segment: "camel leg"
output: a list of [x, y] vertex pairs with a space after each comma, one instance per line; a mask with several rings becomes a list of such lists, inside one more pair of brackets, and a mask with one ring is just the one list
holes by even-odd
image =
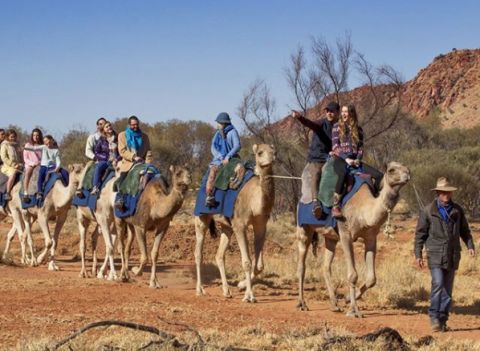
[[165, 228], [160, 228], [162, 229], [158, 230], [155, 236], [154, 243], [151, 252], [151, 256], [152, 264], [151, 270], [150, 285], [149, 283], [150, 288], [160, 288], [164, 287], [160, 285], [156, 277], [156, 265], [159, 252], [160, 245], [163, 238], [168, 228], [168, 224]]
[[340, 233], [341, 242], [345, 257], [345, 261], [347, 268], [347, 280], [349, 284], [350, 306], [346, 316], [353, 317], [362, 317], [362, 314], [360, 312], [356, 303], [355, 295], [356, 293], [356, 285], [358, 278], [358, 274], [355, 267], [353, 245], [351, 238], [349, 233]]
[[137, 276], [141, 276], [143, 273], [143, 269], [147, 261], [147, 252], [145, 232], [144, 228], [143, 228], [139, 226], [134, 226], [134, 230], [137, 241], [140, 251], [141, 255], [139, 265], [138, 267], [134, 267], [132, 268], [132, 272]]
[[4, 251], [2, 257], [3, 260], [6, 260], [7, 258], [11, 243], [15, 236], [15, 235], [17, 232], [15, 224], [13, 224], [9, 231], [7, 235]]
[[65, 211], [57, 215], [52, 244], [50, 248], [50, 261], [48, 267], [48, 269], [52, 271], [57, 271], [61, 269], [56, 265], [55, 260], [55, 253], [58, 242], [60, 232], [66, 220], [68, 215], [68, 211]]
[[[251, 276], [252, 281], [262, 272], [264, 268], [263, 261], [263, 247], [265, 242], [266, 236], [266, 225], [268, 221], [268, 216], [267, 218], [259, 216], [259, 217], [254, 218], [253, 222], [254, 240], [254, 261], [253, 268]], [[244, 280], [238, 283], [238, 288], [243, 290], [246, 286], [246, 281]]]
[[298, 251], [298, 260], [297, 273], [299, 284], [299, 294], [297, 308], [303, 311], [307, 311], [309, 310], [304, 299], [304, 284], [306, 268], [306, 259], [308, 252], [309, 247], [311, 243], [314, 230], [308, 225], [304, 227], [300, 226], [297, 227], [296, 235]]
[[[43, 263], [44, 260], [46, 255], [52, 244], [52, 240], [50, 235], [50, 231], [48, 225], [48, 221], [44, 214], [40, 213], [39, 212], [37, 219], [37, 221], [39, 225], [44, 236], [45, 247], [44, 248], [37, 258], [38, 264]], [[27, 229], [27, 233], [30, 232], [30, 223], [27, 224], [28, 220], [26, 221]]]
[[335, 312], [339, 312], [341, 311], [338, 305], [335, 290], [333, 287], [331, 276], [331, 267], [335, 254], [336, 246], [338, 241], [329, 238], [325, 238], [325, 251], [323, 266], [323, 273], [325, 282], [329, 295], [330, 303], [330, 307], [331, 311]]
[[[98, 269], [97, 250], [98, 238], [99, 230], [98, 223], [95, 227], [91, 237], [92, 255], [92, 265], [91, 272], [93, 277], [97, 276], [98, 272], [97, 267]], [[105, 256], [105, 259], [107, 259], [107, 256]]]
[[118, 219], [115, 221], [116, 225], [118, 238], [118, 245], [119, 245], [118, 249], [120, 253], [121, 259], [121, 264], [120, 279], [125, 282], [129, 281], [128, 263], [128, 259], [126, 257], [127, 246], [125, 245], [126, 231], [127, 231], [126, 227], [126, 223]]
[[220, 241], [219, 246], [217, 250], [216, 257], [216, 261], [220, 274], [222, 282], [222, 288], [224, 297], [228, 298], [232, 297], [226, 276], [225, 265], [225, 254], [228, 247], [232, 232], [227, 230], [226, 233], [222, 232], [220, 236]]
[[88, 228], [88, 220], [85, 218], [83, 216], [80, 212], [80, 210], [77, 210], [77, 221], [79, 229], [79, 235], [80, 239], [79, 246], [81, 258], [81, 270], [79, 276], [82, 278], [87, 278], [87, 274], [85, 262], [86, 245], [85, 242], [85, 235]]
[[253, 292], [252, 287], [251, 275], [252, 271], [252, 265], [248, 247], [248, 242], [246, 232], [247, 227], [244, 223], [240, 223], [236, 222], [238, 223], [234, 223], [234, 230], [241, 253], [242, 266], [244, 270], [246, 282], [246, 288], [245, 295], [243, 299], [244, 302], [256, 302]]
[[376, 285], [375, 263], [376, 251], [376, 238], [372, 239], [367, 239], [365, 242], [365, 255], [366, 275], [365, 282], [360, 288], [357, 293], [356, 298], [357, 300], [361, 298], [366, 291]]
[[98, 216], [101, 218], [97, 218], [100, 232], [101, 231], [105, 244], [105, 258], [104, 262], [99, 271], [97, 277], [100, 278], [104, 278], [104, 272], [108, 262], [110, 265], [110, 271], [107, 280], [113, 280], [117, 279], [114, 263], [113, 245], [109, 226], [108, 219]]
[[[124, 258], [127, 272], [126, 270], [127, 275], [128, 273], [129, 262], [129, 258], [131, 254], [132, 245], [133, 241], [133, 237], [134, 231], [133, 226], [127, 226], [127, 239], [126, 244], [124, 250]], [[129, 279], [129, 275], [128, 274], [128, 279]]]
[[208, 228], [208, 224], [211, 220], [211, 216], [205, 215], [203, 216], [199, 216], [194, 219], [195, 223], [195, 227], [196, 243], [194, 255], [195, 255], [196, 271], [197, 277], [196, 288], [196, 292], [197, 296], [205, 295], [205, 291], [202, 284], [202, 280], [201, 269], [203, 258], [203, 250], [204, 238]]

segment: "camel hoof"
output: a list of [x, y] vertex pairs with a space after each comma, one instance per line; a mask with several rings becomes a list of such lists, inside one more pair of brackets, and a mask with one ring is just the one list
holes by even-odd
[[98, 272], [97, 269], [93, 269], [92, 268], [91, 273], [93, 277], [97, 276]]
[[252, 303], [256, 303], [257, 302], [256, 298], [252, 295], [248, 296], [248, 295], [243, 298], [242, 302]]
[[233, 297], [231, 293], [230, 289], [227, 288], [227, 289], [223, 291], [223, 296], [226, 298], [231, 298]]
[[247, 285], [246, 280], [243, 280], [239, 282], [237, 286], [240, 291], [241, 291], [245, 290]]
[[114, 281], [118, 279], [118, 278], [115, 271], [110, 271], [107, 279], [109, 281]]
[[338, 307], [337, 302], [338, 301], [331, 301], [330, 304], [330, 311], [335, 312], [341, 312], [342, 310]]
[[85, 270], [83, 270], [79, 273], [79, 277], [82, 278], [87, 278], [88, 276]]
[[306, 301], [299, 301], [296, 307], [298, 310], [303, 311], [309, 311], [309, 309], [305, 302]]
[[156, 281], [151, 281], [149, 285], [150, 288], [155, 289], [162, 289], [166, 287], [167, 286], [162, 286], [162, 285], [158, 283], [158, 281], [154, 280]]
[[134, 275], [137, 276], [141, 276], [143, 272], [142, 271], [139, 267], [133, 267], [131, 270]]
[[349, 311], [346, 313], [347, 317], [359, 318], [363, 318], [363, 314], [361, 312], [357, 311]]
[[33, 267], [37, 267], [39, 264], [36, 259], [37, 258], [33, 257], [32, 258], [30, 262], [30, 266]]
[[60, 269], [55, 263], [54, 261], [50, 261], [48, 266], [48, 270], [51, 271], [59, 271]]
[[196, 295], [199, 296], [205, 296], [206, 294], [206, 293], [203, 287], [197, 287], [196, 291]]

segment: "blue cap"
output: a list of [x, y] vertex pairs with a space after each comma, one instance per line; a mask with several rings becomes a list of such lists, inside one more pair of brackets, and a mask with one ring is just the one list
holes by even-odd
[[229, 123], [227, 124], [231, 123], [230, 116], [225, 112], [220, 112], [216, 118], [216, 122], [224, 124]]

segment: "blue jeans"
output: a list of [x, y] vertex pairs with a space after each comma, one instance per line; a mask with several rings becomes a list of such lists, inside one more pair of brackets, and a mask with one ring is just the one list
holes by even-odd
[[[53, 165], [51, 166], [41, 166], [39, 172], [37, 183], [37, 191], [39, 192], [43, 192], [44, 188], [45, 182], [48, 172], [53, 172], [57, 166]], [[66, 183], [68, 184], [69, 179], [69, 175], [67, 171], [61, 167], [59, 171]]]
[[453, 285], [455, 273], [454, 269], [430, 268], [432, 280], [431, 287], [431, 296], [430, 298], [431, 302], [429, 310], [429, 315], [431, 319], [437, 319], [443, 322], [447, 322], [452, 300]]
[[107, 161], [98, 161], [95, 165], [95, 167], [93, 179], [93, 186], [100, 188], [101, 183], [105, 172], [109, 166], [109, 162]]

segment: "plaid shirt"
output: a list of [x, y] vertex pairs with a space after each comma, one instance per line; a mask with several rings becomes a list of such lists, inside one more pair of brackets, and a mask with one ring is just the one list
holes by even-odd
[[363, 156], [363, 144], [364, 136], [362, 128], [358, 126], [359, 138], [359, 142], [354, 145], [351, 139], [350, 132], [347, 128], [346, 134], [344, 140], [340, 141], [339, 128], [339, 124], [337, 123], [333, 126], [332, 133], [332, 150], [335, 155], [344, 159], [348, 158], [361, 160]]

